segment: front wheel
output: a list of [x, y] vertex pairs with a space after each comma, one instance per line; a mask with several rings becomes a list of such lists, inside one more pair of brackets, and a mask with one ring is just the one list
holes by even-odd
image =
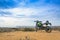
[[46, 32], [51, 33], [52, 32], [52, 28], [51, 27], [47, 27], [45, 30]]

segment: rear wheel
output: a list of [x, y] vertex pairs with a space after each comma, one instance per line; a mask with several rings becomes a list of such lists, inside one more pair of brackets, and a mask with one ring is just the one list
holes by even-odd
[[51, 27], [47, 27], [45, 30], [46, 32], [51, 33], [52, 32], [52, 28]]

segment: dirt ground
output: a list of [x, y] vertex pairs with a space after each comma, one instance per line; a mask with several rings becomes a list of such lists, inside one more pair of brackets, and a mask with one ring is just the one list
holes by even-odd
[[60, 32], [58, 31], [53, 31], [50, 33], [46, 33], [45, 31], [41, 31], [35, 32], [36, 31], [30, 32], [32, 31], [28, 32], [27, 31], [25, 32], [20, 31], [17, 31], [13, 32], [8, 32], [0, 33], [0, 40], [60, 40]]

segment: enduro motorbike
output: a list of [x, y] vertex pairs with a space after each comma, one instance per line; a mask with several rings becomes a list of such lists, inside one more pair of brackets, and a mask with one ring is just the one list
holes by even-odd
[[44, 25], [43, 23], [43, 25], [39, 27], [39, 26], [36, 25], [36, 32], [39, 30], [44, 30], [49, 33], [53, 32], [52, 31], [51, 25]]

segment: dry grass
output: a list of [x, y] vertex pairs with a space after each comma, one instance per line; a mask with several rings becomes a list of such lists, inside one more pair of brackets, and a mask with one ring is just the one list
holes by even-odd
[[16, 31], [12, 32], [6, 32], [0, 33], [0, 40], [60, 40], [60, 32], [58, 31], [54, 31], [50, 33], [46, 33], [45, 31], [37, 31], [39, 32], [31, 31], [32, 32], [27, 31], [23, 32], [25, 31]]

